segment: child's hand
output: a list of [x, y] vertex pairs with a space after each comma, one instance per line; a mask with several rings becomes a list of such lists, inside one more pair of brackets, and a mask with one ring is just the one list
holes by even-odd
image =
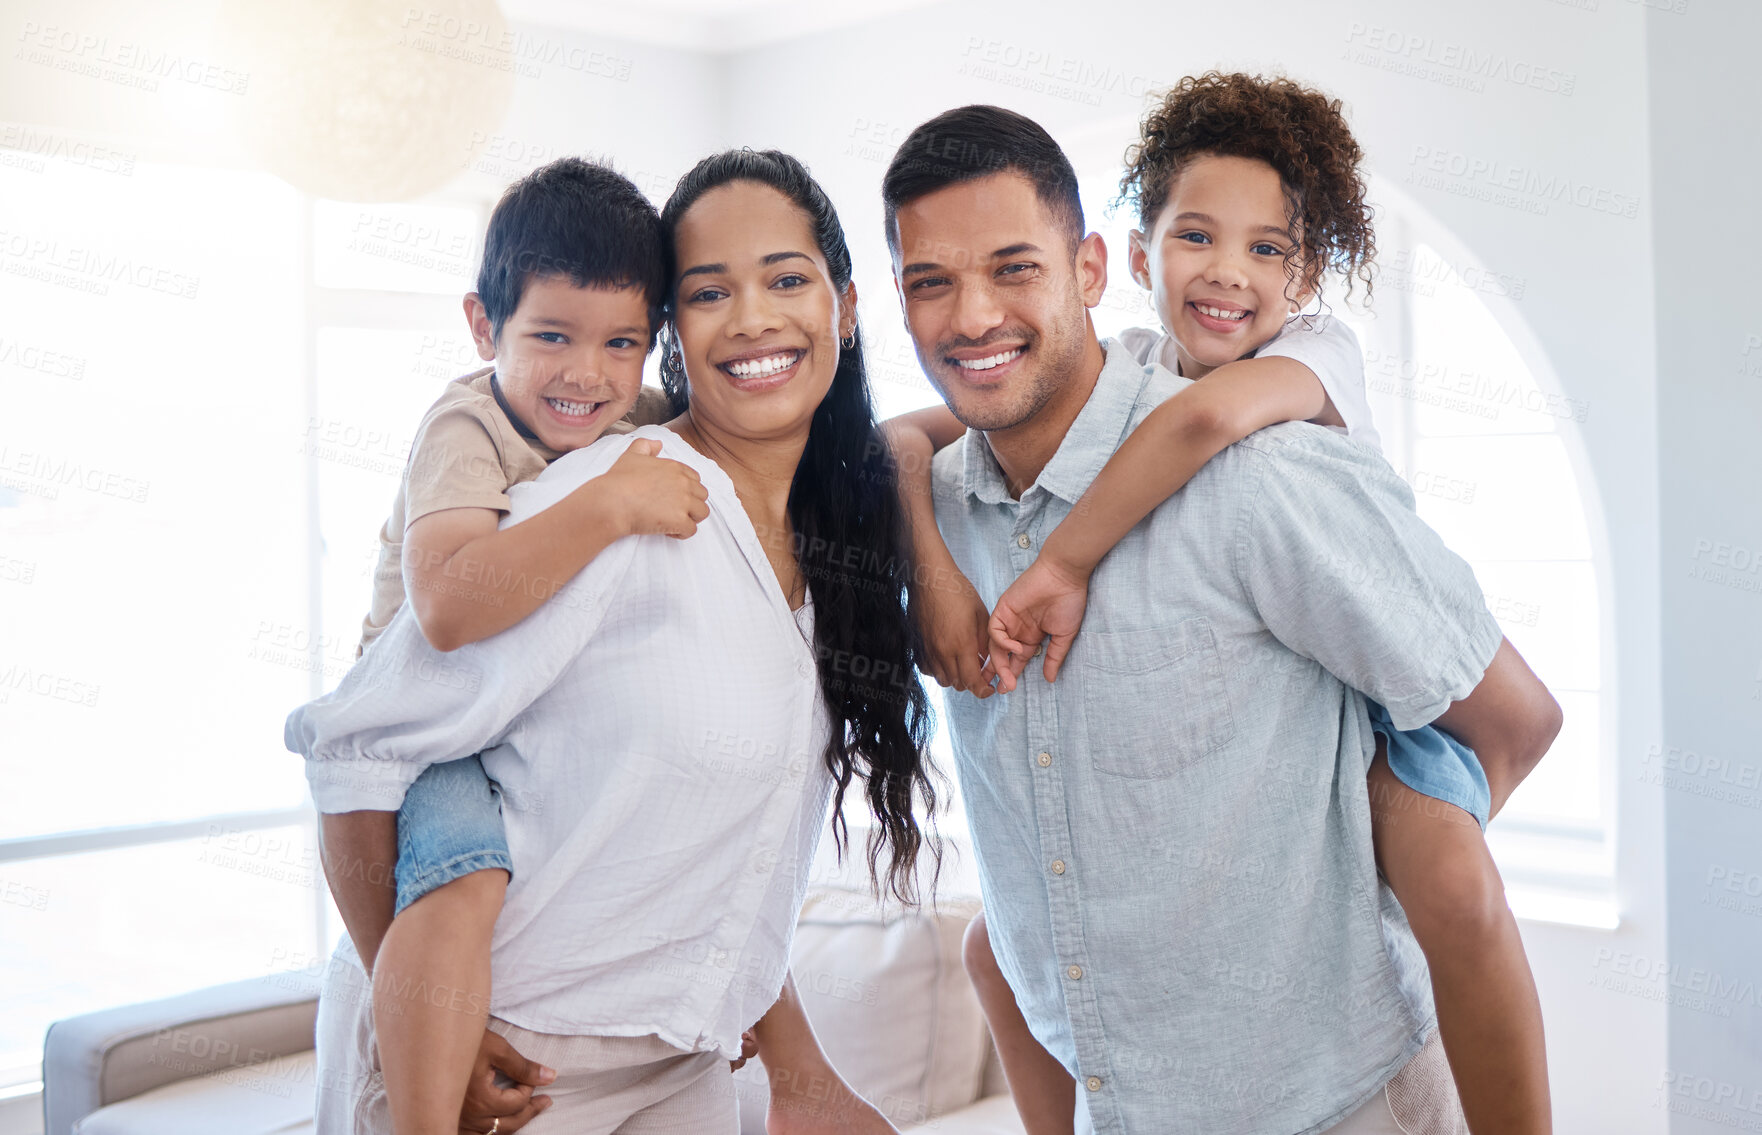
[[1086, 605], [1089, 576], [1060, 565], [1043, 554], [1002, 595], [988, 623], [991, 656], [996, 662], [1000, 692], [1012, 692], [1037, 647], [1048, 638], [1043, 673], [1047, 682], [1053, 682], [1081, 624]]
[[970, 693], [981, 699], [991, 696], [997, 672], [987, 657], [987, 610], [972, 584], [951, 561], [929, 573], [929, 581], [912, 585], [910, 598], [914, 615], [918, 619], [927, 656], [923, 662], [940, 686]]
[[[682, 462], [657, 456], [662, 443], [645, 437], [632, 442], [601, 479], [598, 491], [606, 493], [618, 511], [620, 530], [629, 535], [660, 534], [682, 539], [694, 534], [699, 523], [708, 517], [707, 492], [697, 472]], [[583, 488], [596, 484], [591, 480]]]
[[759, 1046], [755, 1030], [747, 1029], [742, 1033], [740, 1055], [738, 1059], [730, 1061], [731, 1071], [738, 1071], [747, 1063], [749, 1059], [758, 1054]]

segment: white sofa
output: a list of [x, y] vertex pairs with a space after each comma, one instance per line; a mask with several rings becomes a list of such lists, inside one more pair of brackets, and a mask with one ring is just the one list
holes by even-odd
[[[815, 1029], [839, 1072], [903, 1130], [933, 1129], [941, 1135], [1017, 1135], [1022, 1133], [970, 983], [960, 963], [960, 938], [977, 905], [966, 901], [908, 913], [879, 909], [864, 892], [822, 887], [812, 891], [799, 920], [791, 967]], [[312, 1049], [318, 980], [308, 974], [290, 973], [56, 1022], [47, 1035], [44, 1062], [45, 1135], [291, 1135], [312, 1132], [316, 1069]], [[768, 1086], [758, 1060], [737, 1074], [743, 1135], [763, 1135]]]

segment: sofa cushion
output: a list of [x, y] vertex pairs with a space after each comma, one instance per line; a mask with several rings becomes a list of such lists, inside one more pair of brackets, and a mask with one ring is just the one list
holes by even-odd
[[171, 1083], [99, 1109], [73, 1124], [73, 1135], [308, 1135], [313, 1129], [315, 1053], [309, 1051], [256, 1064], [236, 1067]]
[[[961, 962], [961, 940], [966, 926], [979, 909], [977, 901], [944, 902], [935, 910], [902, 911], [895, 905], [883, 910], [865, 892], [820, 888], [810, 894], [798, 922], [791, 953], [791, 971], [808, 1016], [830, 1060], [846, 1080], [899, 1127], [923, 1123], [978, 1100], [990, 1048], [982, 1013]], [[764, 1070], [756, 1059], [739, 1073], [743, 1133], [762, 1133], [769, 1093]]]
[[943, 1115], [922, 1127], [903, 1127], [903, 1135], [1024, 1135], [1024, 1127], [1011, 1097], [1005, 1094], [988, 1096], [971, 1105]]

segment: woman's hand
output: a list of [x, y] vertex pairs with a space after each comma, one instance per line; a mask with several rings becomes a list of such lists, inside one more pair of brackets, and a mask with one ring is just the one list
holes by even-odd
[[[460, 1135], [481, 1135], [494, 1129], [498, 1135], [518, 1130], [533, 1117], [551, 1106], [551, 1097], [533, 1094], [536, 1088], [552, 1083], [557, 1077], [553, 1070], [524, 1058], [499, 1034], [486, 1028], [469, 1080], [460, 1117]], [[496, 1072], [515, 1082], [505, 1089], [496, 1084]]]
[[1081, 624], [1086, 607], [1089, 574], [1061, 564], [1043, 553], [1002, 595], [988, 622], [989, 650], [999, 677], [999, 691], [1007, 693], [1014, 689], [1030, 658], [1036, 653], [1042, 641], [1047, 641], [1043, 673], [1047, 683], [1054, 681]]
[[991, 696], [997, 672], [987, 657], [987, 609], [972, 584], [950, 558], [936, 566], [922, 565], [910, 589], [911, 611], [917, 620], [926, 650], [924, 665], [940, 686], [971, 693], [981, 699]]

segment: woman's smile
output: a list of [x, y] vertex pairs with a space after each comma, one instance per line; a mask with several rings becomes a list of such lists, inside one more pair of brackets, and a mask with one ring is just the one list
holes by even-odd
[[717, 369], [730, 379], [730, 384], [738, 389], [751, 392], [769, 391], [785, 385], [796, 375], [801, 361], [808, 354], [804, 349], [773, 349], [751, 353], [717, 363]]

